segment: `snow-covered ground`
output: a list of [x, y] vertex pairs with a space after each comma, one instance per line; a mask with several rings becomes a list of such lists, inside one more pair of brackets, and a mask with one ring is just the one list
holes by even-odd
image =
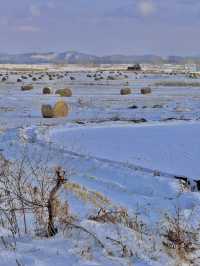
[[186, 176], [196, 178], [200, 177], [200, 170], [197, 166], [199, 161], [200, 153], [200, 137], [200, 123], [183, 122], [185, 123], [170, 123], [166, 124], [152, 123], [144, 125], [123, 125], [115, 126], [115, 125], [69, 128], [65, 127], [49, 129], [44, 138], [55, 145], [70, 151], [104, 159], [122, 162], [126, 162], [141, 166], [145, 168], [155, 169], [173, 174]]
[[[69, 73], [61, 78], [49, 81], [46, 76], [34, 82], [34, 89], [30, 91], [21, 91], [21, 83], [15, 82], [20, 74], [9, 75], [9, 80], [0, 83], [0, 150], [5, 159], [20, 161], [26, 151], [32, 162], [39, 168], [38, 160], [41, 164], [45, 162], [49, 168], [59, 165], [66, 169], [71, 169], [72, 173], [69, 178], [71, 184], [62, 189], [60, 195], [61, 200], [69, 202], [71, 215], [76, 217], [76, 223], [95, 235], [103, 243], [104, 248], [86, 233], [80, 232], [74, 229], [70, 232], [59, 231], [55, 237], [49, 239], [35, 236], [31, 229], [29, 233], [17, 236], [15, 246], [9, 232], [3, 227], [0, 234], [11, 245], [5, 246], [4, 242], [0, 243], [0, 265], [100, 265], [104, 266], [113, 265], [159, 266], [190, 265], [188, 261], [180, 259], [174, 251], [167, 250], [163, 243], [164, 227], [168, 221], [166, 216], [175, 217], [178, 208], [184, 221], [193, 231], [198, 228], [200, 196], [198, 191], [193, 191], [188, 187], [180, 183], [174, 176], [184, 176], [196, 180], [200, 178], [199, 160], [200, 156], [200, 122], [200, 89], [196, 87], [163, 87], [153, 85], [157, 80], [188, 80], [185, 76], [147, 75], [124, 72], [114, 80], [107, 80], [108, 75], [117, 75], [117, 73], [101, 73], [104, 79], [95, 81], [93, 77], [87, 77], [87, 74], [94, 75], [86, 71]], [[54, 94], [50, 95], [42, 95], [42, 88], [47, 85], [52, 87], [54, 92], [57, 88], [70, 87], [73, 92], [73, 96], [65, 99], [70, 105], [70, 115], [62, 119], [42, 119], [40, 110], [43, 103], [52, 104], [61, 98]], [[107, 210], [126, 210], [130, 218], [134, 223], [134, 230], [129, 223], [119, 222], [114, 223], [94, 221], [88, 217], [97, 213], [101, 207]], [[132, 94], [127, 96], [120, 96], [120, 89], [128, 85], [132, 90]], [[152, 87], [152, 93], [148, 95], [140, 95], [140, 89], [147, 85]], [[191, 260], [195, 257], [199, 257], [199, 250], [189, 255]], [[124, 250], [120, 244], [126, 245], [126, 255], [120, 253]], [[23, 82], [28, 83], [32, 82], [30, 77]], [[69, 76], [74, 76], [75, 80], [71, 81]], [[38, 77], [42, 74], [32, 74]], [[192, 265], [199, 265], [198, 261]]]

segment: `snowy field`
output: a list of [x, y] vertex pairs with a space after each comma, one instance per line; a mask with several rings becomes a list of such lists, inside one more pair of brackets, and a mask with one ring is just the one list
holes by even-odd
[[[12, 230], [1, 222], [0, 265], [39, 265], [43, 266], [86, 265], [100, 265], [104, 266], [117, 265], [151, 266], [200, 265], [199, 239], [200, 197], [196, 181], [200, 179], [199, 159], [200, 155], [200, 87], [196, 86], [171, 87], [154, 85], [159, 81], [177, 81], [192, 82], [186, 75], [148, 74], [137, 74], [121, 70], [120, 74], [116, 71], [100, 73], [102, 80], [95, 80], [94, 75], [97, 70], [83, 70], [64, 73], [60, 73], [60, 77], [49, 81], [47, 73], [32, 73], [36, 81], [29, 77], [21, 82], [16, 81], [23, 73], [9, 71], [7, 80], [0, 82], [0, 150], [2, 157], [14, 164], [22, 161], [24, 156], [30, 159], [29, 170], [25, 169], [26, 180], [31, 180], [30, 186], [35, 186], [36, 181], [33, 176], [39, 174], [44, 167], [46, 177], [55, 166], [62, 166], [65, 171], [70, 171], [67, 181], [58, 194], [59, 201], [68, 203], [70, 216], [76, 226], [69, 229], [64, 221], [56, 220], [58, 231], [51, 239], [35, 233], [36, 222], [33, 213], [29, 210], [26, 215], [28, 229], [24, 233], [24, 221], [22, 221], [22, 212], [19, 212], [19, 231], [13, 240]], [[74, 95], [63, 99], [70, 105], [70, 114], [65, 118], [43, 119], [41, 113], [41, 104], [52, 104], [62, 98], [54, 94], [42, 95], [42, 89], [46, 86], [50, 86], [54, 93], [57, 88], [70, 87]], [[132, 95], [120, 96], [120, 89], [129, 86], [132, 90]], [[148, 95], [141, 95], [140, 89], [149, 85], [153, 92]], [[22, 83], [35, 85], [32, 91], [21, 91]], [[107, 213], [105, 217], [101, 214], [102, 210]], [[183, 178], [187, 178], [190, 182], [184, 182]], [[178, 229], [180, 234], [174, 237]], [[65, 211], [61, 204], [61, 212]], [[107, 78], [113, 76], [113, 81]], [[182, 181], [176, 178], [182, 176]], [[75, 79], [71, 80], [72, 75]]]
[[88, 156], [122, 162], [127, 162], [135, 165], [139, 165], [145, 168], [154, 169], [159, 169], [162, 171], [173, 174], [187, 176], [197, 178], [200, 176], [200, 171], [197, 167], [200, 155], [200, 137], [200, 123], [165, 123], [160, 124], [156, 123], [151, 123], [146, 125], [138, 125], [134, 126], [130, 125], [108, 126], [97, 126], [81, 128], [70, 128], [63, 127], [55, 129], [49, 130], [45, 137], [47, 141], [66, 150], [84, 154]]

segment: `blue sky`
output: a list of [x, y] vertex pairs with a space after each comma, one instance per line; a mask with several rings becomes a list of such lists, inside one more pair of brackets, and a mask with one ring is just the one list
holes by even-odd
[[38, 52], [51, 51], [61, 51], [74, 50], [98, 55], [115, 54], [151, 54], [170, 55], [174, 54], [181, 55], [200, 55], [200, 0], [5, 0], [0, 0], [0, 53], [16, 53], [38, 51]]

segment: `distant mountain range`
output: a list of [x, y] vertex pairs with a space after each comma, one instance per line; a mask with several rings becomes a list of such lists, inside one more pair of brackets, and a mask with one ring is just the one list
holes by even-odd
[[196, 63], [200, 64], [200, 56], [195, 57], [191, 57], [169, 56], [168, 58], [164, 58], [160, 56], [152, 55], [129, 55], [131, 56], [123, 55], [119, 55], [99, 56], [91, 55], [77, 52], [73, 51], [67, 51], [69, 52], [57, 53], [37, 53], [11, 54], [0, 54], [0, 64], [12, 63], [15, 64], [35, 64], [54, 63], [58, 63], [62, 64], [66, 63], [71, 64], [124, 64], [147, 63], [151, 63], [155, 64], [170, 63], [182, 64], [189, 63]]

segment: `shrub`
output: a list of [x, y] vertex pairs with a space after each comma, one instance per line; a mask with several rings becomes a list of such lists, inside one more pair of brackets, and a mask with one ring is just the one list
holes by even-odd
[[[198, 238], [198, 230], [195, 230], [189, 226], [185, 217], [181, 214], [180, 209], [176, 209], [176, 215], [172, 217], [166, 215], [167, 226], [166, 224], [165, 229], [163, 236], [164, 236], [163, 243], [163, 245], [167, 248], [169, 252], [173, 251], [175, 257], [177, 257], [181, 260], [187, 262], [190, 260], [190, 255], [195, 253], [194, 252], [199, 249]], [[193, 259], [195, 259], [194, 256]]]

